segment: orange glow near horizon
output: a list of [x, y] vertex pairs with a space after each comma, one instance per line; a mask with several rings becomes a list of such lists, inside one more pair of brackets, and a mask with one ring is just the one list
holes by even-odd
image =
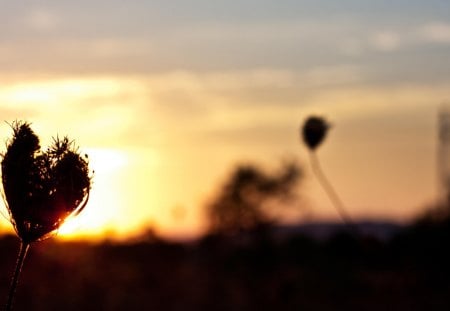
[[[6, 120], [24, 119], [31, 122], [44, 147], [56, 133], [75, 139], [82, 152], [88, 154], [91, 169], [95, 171], [90, 199], [85, 210], [60, 228], [58, 235], [61, 239], [101, 239], [110, 237], [122, 239], [136, 235], [150, 227], [165, 236], [193, 236], [201, 234], [205, 227], [203, 206], [214, 194], [234, 165], [251, 161], [269, 167], [276, 165], [279, 159], [298, 156], [306, 172], [302, 190], [305, 204], [309, 204], [316, 219], [338, 219], [308, 171], [307, 157], [299, 143], [298, 128], [303, 117], [311, 113], [318, 113], [330, 118], [334, 126], [323, 147], [319, 150], [324, 166], [355, 218], [384, 218], [396, 220], [407, 220], [434, 198], [433, 171], [434, 134], [436, 113], [426, 105], [432, 100], [438, 102], [448, 91], [445, 85], [412, 88], [403, 86], [394, 89], [365, 86], [336, 88], [312, 96], [308, 105], [278, 105], [278, 99], [259, 107], [260, 91], [274, 85], [277, 92], [279, 83], [290, 85], [303, 84], [305, 77], [278, 71], [272, 74], [267, 71], [239, 72], [223, 74], [195, 74], [186, 72], [134, 77], [84, 77], [11, 82], [0, 86], [0, 107]], [[0, 129], [0, 137], [10, 137], [10, 128], [5, 124]], [[394, 107], [385, 104], [394, 96], [398, 105]], [[352, 94], [359, 102], [347, 101], [347, 94]], [[405, 160], [399, 156], [403, 153], [416, 155]], [[242, 93], [243, 99], [237, 96], [247, 85], [248, 93]], [[419, 177], [410, 179], [411, 167]], [[407, 119], [401, 119], [405, 111], [411, 111]], [[297, 101], [296, 97], [286, 97], [286, 101]], [[386, 176], [395, 171], [395, 178]], [[413, 123], [422, 126], [416, 130]], [[334, 101], [335, 105], [325, 105]]]

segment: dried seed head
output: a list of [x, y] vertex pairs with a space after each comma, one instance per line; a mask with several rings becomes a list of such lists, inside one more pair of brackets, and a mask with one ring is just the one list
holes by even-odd
[[71, 141], [66, 137], [62, 139], [56, 138], [46, 152], [40, 151], [39, 139], [32, 130], [28, 123], [17, 121], [12, 124], [13, 137], [7, 144], [7, 150], [1, 163], [4, 194], [8, 210], [13, 224], [18, 235], [23, 241], [28, 243], [45, 238], [60, 227], [60, 226], [69, 215], [79, 213], [86, 205], [89, 194], [91, 182], [87, 159], [81, 157]]
[[329, 124], [321, 117], [311, 116], [305, 122], [302, 129], [302, 133], [303, 139], [306, 144], [311, 150], [315, 150], [321, 143], [324, 139], [326, 135], [329, 128]]

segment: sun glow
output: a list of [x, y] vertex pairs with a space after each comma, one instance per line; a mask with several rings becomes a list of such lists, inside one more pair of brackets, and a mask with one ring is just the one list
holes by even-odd
[[134, 85], [126, 81], [119, 81], [113, 78], [99, 77], [101, 78], [81, 79], [62, 79], [43, 81], [33, 81], [4, 86], [0, 87], [0, 97], [5, 104], [12, 104], [10, 105], [37, 103], [51, 105], [59, 104], [63, 100], [79, 101], [79, 100], [92, 98], [94, 96], [98, 98], [114, 96], [124, 91], [124, 89], [129, 89]]
[[129, 161], [128, 156], [125, 152], [112, 149], [87, 149], [86, 152], [89, 157], [89, 164], [93, 172], [93, 183], [88, 204], [81, 214], [75, 217], [70, 217], [62, 227], [58, 230], [58, 236], [65, 239], [81, 238], [85, 237], [94, 238], [104, 237], [107, 232], [112, 230], [112, 223], [116, 217], [122, 200], [120, 189], [120, 184], [121, 176]]

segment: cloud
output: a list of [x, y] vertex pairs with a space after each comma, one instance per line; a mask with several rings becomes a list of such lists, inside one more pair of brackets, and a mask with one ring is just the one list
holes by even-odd
[[432, 22], [419, 27], [418, 31], [418, 35], [424, 40], [430, 42], [437, 43], [446, 44], [450, 43], [450, 23], [442, 22]]
[[60, 17], [56, 13], [51, 10], [44, 8], [35, 8], [26, 13], [22, 20], [24, 24], [30, 28], [35, 31], [43, 32], [55, 30], [60, 26], [61, 22]]
[[378, 32], [373, 35], [369, 40], [375, 49], [385, 52], [389, 52], [397, 50], [401, 45], [402, 44], [401, 40], [401, 36], [397, 33], [393, 31], [381, 31], [383, 32]]
[[450, 81], [437, 84], [431, 85], [411, 84], [384, 86], [363, 85], [351, 87], [343, 87], [330, 89], [325, 92], [316, 93], [307, 99], [304, 111], [310, 113], [324, 112], [337, 118], [351, 119], [364, 118], [368, 118], [387, 112], [393, 113], [415, 109], [421, 107], [431, 110], [436, 110], [439, 105], [450, 98]]
[[39, 131], [50, 137], [56, 129], [65, 133], [74, 133], [90, 145], [129, 145], [127, 146], [173, 144], [206, 137], [208, 132], [215, 133], [238, 129], [265, 128], [269, 122], [275, 129], [288, 118], [293, 118], [292, 112], [300, 103], [302, 90], [318, 88], [347, 82], [355, 78], [354, 69], [345, 67], [331, 68], [321, 67], [302, 74], [287, 70], [267, 69], [201, 73], [182, 71], [149, 75], [113, 76], [40, 77], [28, 81], [21, 76], [8, 80], [8, 75], [1, 79], [6, 82], [0, 88], [0, 107], [9, 111], [8, 118], [29, 118], [40, 127]]
[[25, 119], [35, 124], [46, 138], [53, 136], [56, 128], [63, 135], [67, 133], [75, 133], [87, 143], [95, 145], [114, 145], [121, 144], [116, 139], [130, 127], [136, 117], [134, 108], [142, 99], [144, 93], [141, 88], [139, 82], [125, 78], [120, 80], [106, 77], [79, 77], [60, 79], [54, 77], [46, 80], [11, 82], [0, 87], [0, 108], [8, 112], [8, 120]]
[[242, 70], [223, 72], [197, 72], [179, 71], [148, 75], [110, 76], [78, 76], [62, 78], [54, 77], [36, 81], [16, 80], [0, 87], [0, 108], [8, 112], [9, 117], [18, 118], [29, 117], [51, 136], [56, 128], [66, 133], [75, 132], [84, 140], [94, 145], [160, 146], [204, 139], [221, 133], [228, 140], [241, 137], [242, 141], [259, 133], [275, 133], [269, 137], [282, 137], [283, 133], [297, 126], [298, 118], [309, 113], [325, 113], [341, 118], [356, 118], [362, 115], [376, 114], [383, 110], [409, 109], [417, 105], [422, 106], [438, 103], [450, 98], [448, 81], [425, 84], [421, 83], [377, 85], [372, 83], [364, 71], [355, 65], [317, 67], [303, 72], [276, 69]]

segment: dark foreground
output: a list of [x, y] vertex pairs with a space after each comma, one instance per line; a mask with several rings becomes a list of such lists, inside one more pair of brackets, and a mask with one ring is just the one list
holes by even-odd
[[[267, 232], [232, 238], [209, 237], [194, 244], [177, 244], [157, 241], [118, 245], [107, 243], [92, 245], [81, 243], [60, 243], [50, 240], [33, 245], [27, 258], [16, 297], [15, 310], [202, 310], [450, 310], [450, 226], [447, 222], [439, 225], [418, 227], [405, 229], [389, 242], [381, 242], [372, 238], [355, 238], [342, 232], [321, 243], [299, 234], [283, 240], [274, 240]], [[18, 247], [18, 240], [13, 237], [3, 237], [0, 241], [0, 297], [6, 301], [8, 286]]]

